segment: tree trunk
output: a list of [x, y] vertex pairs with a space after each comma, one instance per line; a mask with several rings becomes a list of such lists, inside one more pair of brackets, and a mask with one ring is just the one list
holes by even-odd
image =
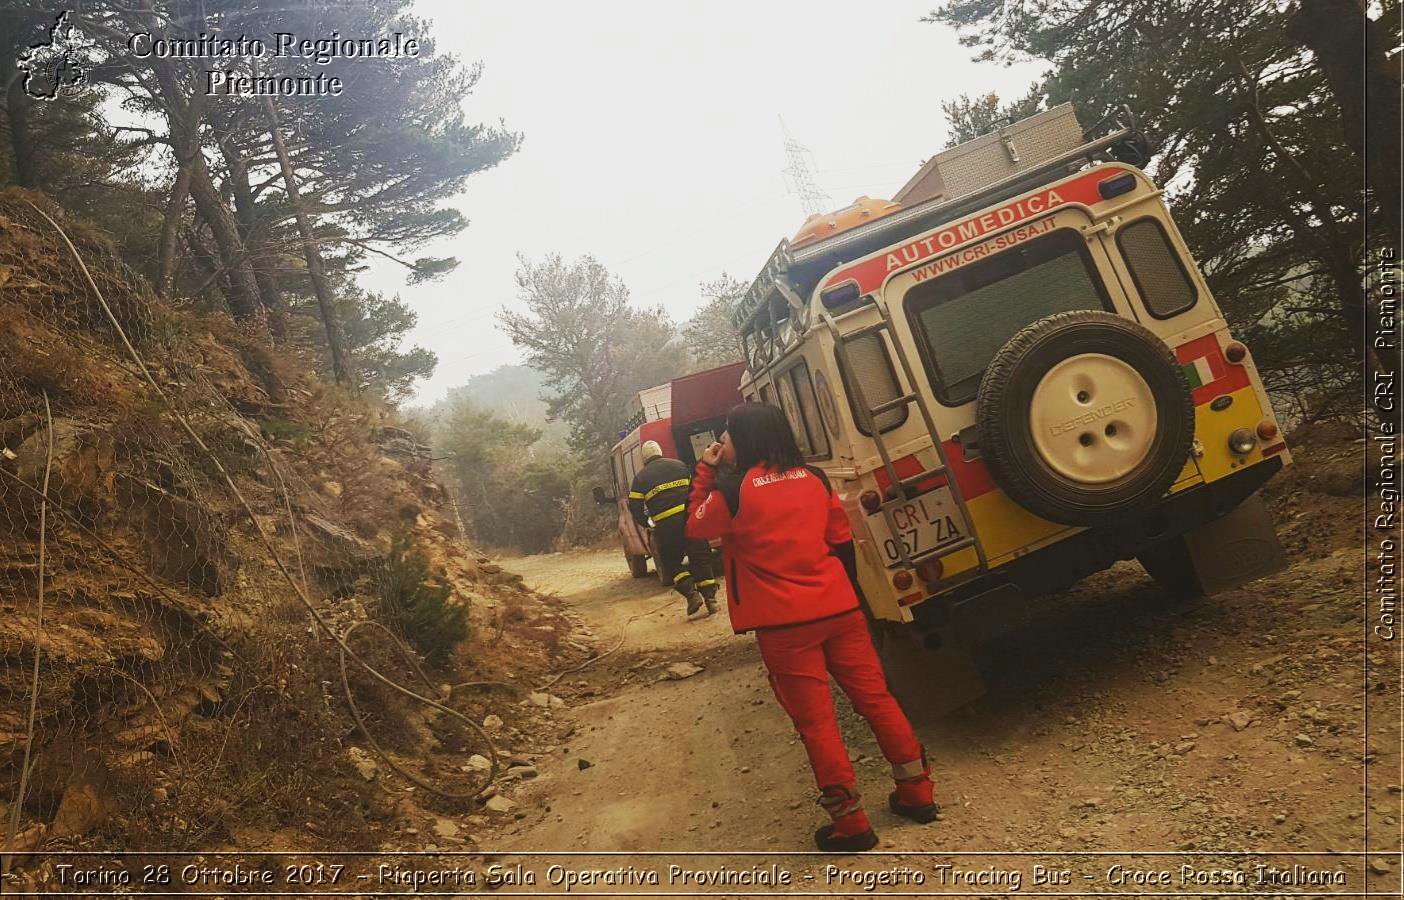
[[175, 252], [177, 241], [177, 231], [189, 193], [191, 178], [191, 160], [180, 158], [177, 153], [178, 165], [175, 180], [168, 199], [158, 243], [158, 271], [156, 287], [158, 296], [169, 297], [173, 289]]
[[243, 156], [226, 136], [218, 142], [229, 169], [229, 182], [234, 200], [237, 224], [241, 239], [251, 255], [251, 267], [261, 302], [270, 313], [270, 329], [276, 338], [286, 337], [288, 306], [267, 268], [270, 258], [261, 251], [264, 240], [257, 232], [256, 205], [249, 180], [247, 164]]
[[30, 188], [35, 187], [37, 183], [34, 165], [34, 152], [31, 139], [28, 116], [30, 100], [23, 90], [23, 78], [12, 59], [0, 59], [0, 84], [4, 84], [6, 99], [6, 113], [9, 127], [11, 148], [15, 170], [15, 182], [22, 187]]
[[[160, 90], [154, 97], [161, 105], [167, 121], [173, 149], [178, 159], [189, 159], [190, 179], [189, 189], [197, 209], [207, 222], [216, 245], [222, 267], [228, 274], [226, 298], [232, 314], [238, 318], [250, 318], [258, 313], [261, 303], [257, 285], [233, 216], [214, 184], [200, 146], [200, 126], [203, 116], [204, 93], [196, 89], [187, 99], [170, 59], [158, 57], [152, 59], [152, 71]], [[149, 0], [144, 0], [142, 14], [148, 26], [154, 33], [161, 27]], [[198, 29], [203, 23], [203, 15], [192, 18], [190, 27]]]
[[322, 260], [309, 219], [304, 211], [290, 158], [281, 134], [276, 107], [270, 97], [264, 97], [264, 104], [269, 120], [270, 133], [279, 161], [289, 202], [294, 213], [303, 248], [308, 271], [323, 321], [331, 356], [334, 378], [339, 383], [355, 387], [350, 360], [346, 350], [344, 338], [322, 265]]
[[222, 266], [228, 273], [230, 290], [228, 300], [231, 311], [237, 318], [249, 318], [256, 314], [261, 304], [257, 286], [233, 217], [214, 185], [202, 153], [196, 148], [191, 158], [191, 192], [197, 207], [208, 225], [215, 242]]
[[1360, 0], [1301, 0], [1289, 23], [1290, 37], [1312, 52], [1335, 98], [1344, 138], [1356, 155], [1377, 202], [1383, 228], [1392, 244], [1398, 248], [1402, 232], [1400, 215], [1401, 129], [1401, 82], [1397, 67], [1389, 62], [1388, 14], [1379, 21], [1370, 21]]
[[216, 297], [224, 295], [227, 278], [221, 283], [221, 268], [214, 252], [201, 237], [201, 228], [196, 224], [185, 231], [185, 242], [188, 256], [194, 269], [204, 277], [190, 293], [190, 297], [200, 298], [212, 291]]

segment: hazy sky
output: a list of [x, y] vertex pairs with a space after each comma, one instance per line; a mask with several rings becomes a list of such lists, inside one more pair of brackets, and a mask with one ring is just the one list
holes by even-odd
[[421, 401], [434, 401], [470, 376], [519, 359], [492, 316], [502, 306], [516, 307], [516, 255], [593, 255], [627, 284], [636, 305], [661, 305], [680, 322], [701, 303], [698, 284], [725, 271], [749, 281], [781, 237], [792, 235], [805, 218], [799, 199], [786, 189], [780, 115], [793, 135], [810, 149], [816, 181], [841, 207], [861, 195], [888, 197], [946, 140], [940, 101], [965, 93], [1021, 94], [1042, 67], [975, 64], [948, 30], [917, 20], [939, 0], [885, 0], [881, 2], [663, 2], [518, 3], [418, 0], [417, 13], [431, 20], [439, 49], [484, 63], [483, 79], [463, 104], [472, 121], [503, 123], [526, 136], [521, 151], [495, 170], [471, 177], [459, 202], [471, 227], [428, 252], [459, 257], [461, 266], [441, 282], [409, 287], [395, 264], [378, 265], [363, 277], [367, 287], [399, 293], [420, 315], [412, 340], [438, 353], [439, 369], [420, 389]]

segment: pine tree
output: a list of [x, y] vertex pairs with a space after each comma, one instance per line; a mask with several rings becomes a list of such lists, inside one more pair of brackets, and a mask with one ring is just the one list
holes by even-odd
[[[1147, 169], [1164, 189], [1177, 221], [1232, 325], [1257, 335], [1265, 350], [1254, 355], [1271, 386], [1286, 388], [1304, 367], [1339, 373], [1339, 360], [1363, 357], [1358, 173], [1339, 127], [1337, 102], [1320, 67], [1287, 34], [1293, 8], [1257, 0], [1079, 0], [1056, 4], [1026, 0], [950, 0], [926, 18], [956, 29], [984, 61], [1047, 60], [1052, 69], [1035, 88], [1047, 105], [1072, 100], [1084, 125], [1098, 122], [1128, 104], [1158, 147]], [[1322, 398], [1339, 402], [1349, 386]]]

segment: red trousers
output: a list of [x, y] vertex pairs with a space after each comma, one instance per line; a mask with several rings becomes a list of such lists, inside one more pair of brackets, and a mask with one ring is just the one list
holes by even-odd
[[838, 727], [828, 678], [832, 675], [858, 712], [868, 723], [896, 777], [912, 777], [922, 773], [921, 748], [903, 711], [890, 693], [861, 611], [856, 610], [815, 622], [756, 631], [759, 648], [776, 695], [803, 740], [819, 789], [835, 785], [852, 789], [856, 779]]

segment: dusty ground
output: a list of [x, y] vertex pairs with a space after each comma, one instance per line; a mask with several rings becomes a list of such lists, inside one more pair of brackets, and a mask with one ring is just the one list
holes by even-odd
[[[1303, 866], [1347, 869], [1352, 891], [1398, 887], [1399, 716], [1380, 714], [1390, 697], [1371, 696], [1369, 730], [1363, 728], [1359, 533], [1353, 523], [1359, 500], [1305, 493], [1289, 480], [1270, 497], [1293, 562], [1290, 571], [1234, 592], [1199, 601], [1171, 602], [1134, 563], [1124, 563], [1036, 606], [1025, 625], [983, 647], [977, 657], [990, 689], [983, 697], [918, 729], [933, 759], [943, 819], [926, 827], [899, 820], [886, 811], [887, 769], [863, 723], [840, 701], [845, 730], [883, 851], [924, 851], [920, 855], [846, 862], [848, 867], [1002, 865], [999, 857], [948, 857], [958, 852], [1063, 851], [1058, 863], [1099, 873], [1087, 890], [1112, 890], [1102, 879], [1105, 859], [1078, 855], [1093, 851], [1369, 851], [1369, 859], [1298, 857]], [[691, 624], [683, 620], [681, 601], [652, 580], [631, 580], [615, 551], [525, 557], [509, 563], [533, 588], [563, 596], [607, 651], [628, 623], [622, 647], [559, 686], [572, 704], [573, 737], [537, 762], [541, 774], [514, 795], [530, 813], [495, 844], [510, 851], [807, 851], [821, 818], [801, 745], [771, 695], [752, 639], [732, 636], [723, 614]], [[1242, 861], [1207, 855], [1140, 861], [1146, 866], [1220, 868]], [[1363, 833], [1362, 752], [1372, 768], [1368, 844]], [[682, 680], [659, 680], [675, 661], [701, 664], [703, 672]], [[640, 864], [638, 858], [592, 858], [594, 865]], [[545, 866], [543, 859], [506, 857], [495, 861]]]
[[[1343, 872], [1343, 882], [1317, 892], [1303, 883], [1225, 887], [1224, 891], [1400, 895], [1401, 765], [1396, 647], [1371, 644], [1374, 679], [1362, 680], [1360, 498], [1322, 492], [1321, 468], [1279, 477], [1266, 494], [1291, 561], [1290, 571], [1237, 591], [1198, 601], [1171, 601], [1131, 562], [1031, 606], [1028, 619], [975, 654], [989, 691], [955, 711], [917, 724], [934, 766], [942, 819], [921, 827], [887, 812], [888, 770], [863, 722], [838, 700], [846, 737], [881, 844], [872, 854], [837, 859], [812, 855], [811, 831], [823, 821], [802, 748], [771, 694], [752, 638], [732, 635], [724, 614], [687, 623], [680, 598], [653, 579], [631, 579], [615, 548], [500, 560], [548, 599], [502, 605], [494, 632], [481, 634], [478, 678], [513, 682], [467, 701], [476, 716], [501, 716], [492, 729], [503, 766], [512, 766], [488, 805], [441, 802], [409, 789], [372, 758], [363, 813], [346, 822], [311, 821], [278, 831], [232, 828], [221, 864], [232, 865], [240, 849], [277, 848], [286, 857], [245, 862], [347, 864], [340, 883], [307, 886], [311, 890], [406, 892], [412, 878], [449, 870], [474, 872], [473, 893], [505, 874], [502, 892], [704, 892], [711, 896], [747, 896], [779, 890], [862, 896], [862, 885], [838, 880], [889, 875], [876, 891], [956, 894], [1145, 892], [1217, 896], [1222, 883], [1185, 881], [1184, 866], [1196, 877], [1268, 865]], [[782, 885], [668, 881], [669, 865], [713, 875], [786, 871], [793, 880]], [[571, 884], [549, 880], [553, 863], [561, 873], [659, 873], [659, 884]], [[379, 856], [322, 856], [312, 850], [349, 847], [347, 828]], [[444, 744], [432, 757], [475, 778], [461, 748]], [[1113, 881], [1112, 866], [1147, 879], [1166, 870], [1168, 881]], [[668, 677], [678, 662], [702, 667], [685, 678]], [[1069, 874], [1034, 882], [1034, 866]], [[952, 690], [934, 676], [928, 691]], [[454, 889], [429, 882], [426, 893]], [[1336, 463], [1359, 452], [1347, 446]]]

